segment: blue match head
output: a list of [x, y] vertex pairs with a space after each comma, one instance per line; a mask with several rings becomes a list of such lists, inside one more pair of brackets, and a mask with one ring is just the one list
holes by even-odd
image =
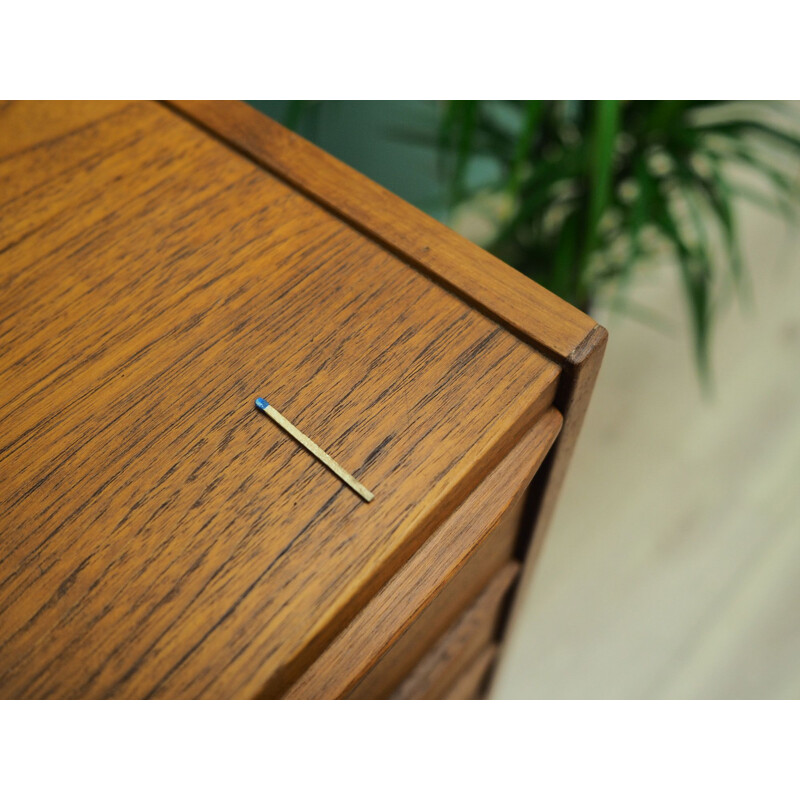
[[264, 410], [270, 405], [266, 400], [260, 397], [255, 400], [255, 404], [259, 409]]

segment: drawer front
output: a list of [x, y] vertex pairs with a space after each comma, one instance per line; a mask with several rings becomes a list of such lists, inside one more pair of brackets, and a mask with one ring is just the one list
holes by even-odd
[[495, 530], [473, 554], [465, 565], [359, 683], [348, 697], [354, 699], [387, 698], [409, 674], [437, 641], [487, 586], [498, 572], [509, 566], [517, 539], [523, 507], [523, 498], [520, 498], [506, 514]]
[[497, 654], [497, 645], [492, 645], [480, 653], [451, 686], [442, 699], [449, 700], [464, 700], [481, 699], [486, 691]]
[[283, 696], [289, 699], [390, 697], [428, 650], [510, 560], [519, 535], [525, 492], [561, 428], [561, 414], [553, 407], [545, 411], [507, 456], [488, 473], [484, 480], [365, 607]]
[[481, 652], [494, 643], [506, 608], [506, 602], [512, 594], [520, 569], [519, 562], [511, 562], [501, 569], [476, 600], [440, 638], [393, 694], [393, 699], [436, 699], [442, 697]]

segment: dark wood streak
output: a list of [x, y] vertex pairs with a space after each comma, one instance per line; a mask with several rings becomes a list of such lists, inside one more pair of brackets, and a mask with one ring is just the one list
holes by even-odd
[[516, 335], [556, 361], [565, 360], [594, 324], [589, 317], [480, 248], [315, 146], [241, 102], [170, 101], [169, 106], [202, 129], [320, 203], [361, 232], [371, 237], [455, 295], [477, 308], [488, 318], [514, 331]]
[[543, 542], [604, 353], [608, 333], [593, 321], [411, 206], [270, 120], [264, 120], [252, 109], [241, 103], [225, 102], [183, 101], [170, 104], [195, 124], [313, 198], [443, 286], [556, 361], [563, 369], [555, 405], [565, 414], [566, 424], [559, 444], [531, 488], [518, 545], [519, 552], [527, 557], [527, 580]]
[[[8, 697], [226, 697], [283, 692], [452, 511], [552, 402], [561, 369], [517, 337], [309, 198], [162, 107], [136, 102], [106, 114], [78, 105], [50, 117], [53, 137], [17, 149], [0, 163], [0, 250], [0, 508], [0, 695]], [[377, 493], [367, 507], [251, 407], [260, 392]], [[25, 111], [12, 106], [17, 122]]]
[[[561, 415], [553, 408], [546, 411], [500, 463], [488, 473], [480, 485], [375, 596], [314, 663], [286, 693], [287, 698], [328, 699], [346, 697], [387, 697], [424, 648], [434, 641], [498, 570], [508, 563], [514, 543], [522, 495], [559, 432]], [[272, 696], [266, 686], [261, 696]]]

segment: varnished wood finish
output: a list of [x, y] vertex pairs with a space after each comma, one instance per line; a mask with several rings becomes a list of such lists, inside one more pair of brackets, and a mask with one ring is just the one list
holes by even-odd
[[[0, 547], [0, 694], [18, 697], [229, 697], [279, 693], [301, 673], [366, 602], [468, 495], [550, 403], [560, 368], [502, 327], [312, 200], [162, 106], [130, 102], [104, 114], [84, 105], [63, 107], [52, 138], [18, 142], [0, 161], [0, 282], [0, 452], [2, 520]], [[305, 432], [336, 447], [342, 460], [377, 492], [375, 502], [365, 505], [253, 409], [253, 396], [266, 391]], [[0, 118], [24, 129], [26, 106], [10, 105]], [[28, 127], [41, 115], [31, 110]]]
[[[551, 504], [584, 408], [602, 335], [589, 318], [335, 160], [241, 104], [76, 103], [0, 104], [0, 697], [274, 697], [306, 684], [307, 696], [342, 696], [356, 689], [419, 619], [426, 642], [474, 596], [509, 555], [505, 537], [492, 535], [552, 444], [564, 412], [568, 442], [554, 455], [546, 484], [537, 475], [535, 491]], [[311, 438], [325, 444], [376, 496], [365, 504], [253, 408], [263, 393]], [[376, 646], [365, 646], [360, 658], [342, 660], [341, 642], [365, 640], [357, 619], [373, 619]], [[493, 657], [482, 655], [459, 680], [460, 693], [479, 690]], [[322, 676], [325, 663], [351, 672]], [[440, 595], [444, 612], [429, 611]]]
[[362, 229], [468, 300], [489, 316], [498, 319], [557, 360], [569, 358], [596, 324], [589, 317], [464, 238], [305, 140], [265, 117], [249, 106], [236, 102], [181, 101], [173, 103], [174, 107], [227, 142]]
[[[76, 119], [79, 125], [90, 125], [96, 121], [120, 111], [127, 105], [124, 101], [64, 101], [60, 103], [37, 101], [22, 103], [7, 101], [0, 101], [0, 119], [2, 119], [2, 131], [0, 137], [0, 160], [17, 152], [51, 142], [75, 131]], [[8, 173], [4, 168], [3, 173], [4, 179], [8, 180]]]
[[452, 624], [499, 570], [510, 563], [520, 531], [521, 501], [513, 505], [490, 535], [474, 552], [469, 559], [444, 587], [429, 587], [440, 592], [346, 697], [350, 699], [388, 698], [447, 629]]
[[[462, 552], [456, 560], [458, 569], [450, 571], [443, 585], [421, 579], [420, 575], [430, 575], [431, 568], [418, 570], [416, 582], [427, 587], [428, 593], [438, 592], [430, 603], [392, 645], [347, 696], [354, 699], [388, 698], [435, 642], [499, 571], [509, 564], [521, 534], [524, 487], [541, 462], [544, 448], [539, 448], [533, 460], [526, 463], [513, 475], [510, 464], [503, 464], [474, 494], [496, 498], [488, 507], [498, 507], [497, 497], [509, 496], [513, 490], [515, 498], [497, 521], [487, 519], [487, 512], [475, 503], [465, 503], [444, 526], [442, 541], [467, 538], [462, 534], [453, 535], [459, 528], [475, 532], [485, 526], [488, 535], [484, 532], [478, 545], [465, 561]], [[559, 422], [558, 413], [552, 408], [541, 422], [545, 433], [549, 427], [555, 437]], [[428, 562], [438, 562], [444, 568], [449, 567], [452, 559], [439, 558], [432, 550], [427, 553]], [[404, 609], [413, 617], [408, 600], [398, 594], [393, 605]], [[390, 606], [387, 599], [383, 604], [386, 610]]]
[[528, 482], [539, 467], [560, 430], [561, 416], [555, 409], [549, 409], [512, 451], [352, 622], [287, 693], [291, 699], [383, 696], [390, 693], [415, 664], [427, 645], [433, 642], [501, 566], [509, 560], [519, 529], [521, 496]]
[[491, 256], [327, 154], [273, 122], [259, 122], [257, 111], [240, 103], [212, 103], [204, 101], [173, 102], [176, 108], [223, 140], [298, 187], [408, 259], [412, 263], [553, 358], [563, 369], [556, 406], [565, 414], [565, 430], [542, 475], [533, 486], [527, 502], [526, 523], [527, 533], [520, 545], [520, 556], [528, 555], [525, 581], [529, 579], [555, 506], [605, 350], [607, 332], [593, 320]]
[[503, 606], [513, 582], [519, 573], [519, 562], [511, 562], [498, 573], [472, 605], [446, 633], [435, 644], [393, 694], [391, 699], [434, 699], [443, 695], [447, 689], [480, 653], [484, 649], [492, 644], [496, 636]]

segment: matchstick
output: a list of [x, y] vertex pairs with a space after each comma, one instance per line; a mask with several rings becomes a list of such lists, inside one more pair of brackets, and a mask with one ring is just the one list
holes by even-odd
[[315, 443], [301, 432], [280, 413], [264, 399], [259, 397], [255, 402], [256, 406], [260, 409], [326, 466], [361, 497], [367, 502], [371, 502], [375, 495], [367, 489]]

